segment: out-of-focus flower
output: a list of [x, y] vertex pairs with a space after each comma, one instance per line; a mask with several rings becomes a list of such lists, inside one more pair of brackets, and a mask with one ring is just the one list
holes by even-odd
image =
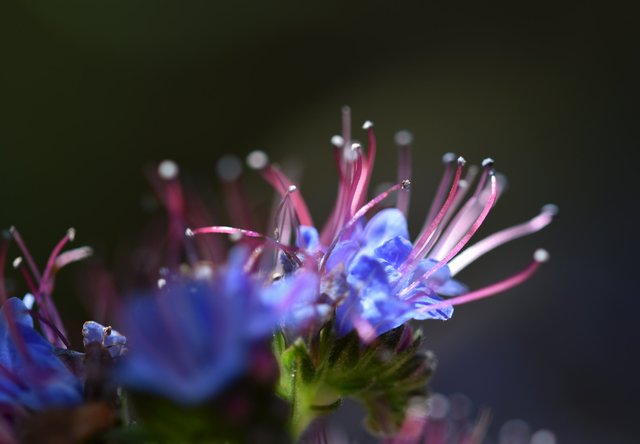
[[242, 374], [248, 362], [248, 352], [255, 342], [269, 337], [280, 322], [298, 322], [297, 306], [302, 312], [306, 302], [317, 295], [317, 281], [314, 274], [304, 272], [281, 280], [266, 288], [243, 269], [248, 259], [245, 249], [240, 248], [233, 251], [227, 265], [206, 278], [172, 276], [162, 282], [155, 296], [132, 298], [123, 310], [120, 324], [127, 336], [130, 351], [124, 358], [117, 372], [117, 378], [123, 386], [134, 390], [158, 394], [183, 404], [196, 404], [212, 398], [232, 380]]
[[23, 301], [17, 298], [9, 298], [2, 307], [0, 319], [0, 404], [35, 411], [56, 407], [66, 407], [76, 405], [82, 402], [82, 388], [80, 380], [70, 372], [56, 356], [52, 345], [48, 342], [34, 329], [33, 320]]

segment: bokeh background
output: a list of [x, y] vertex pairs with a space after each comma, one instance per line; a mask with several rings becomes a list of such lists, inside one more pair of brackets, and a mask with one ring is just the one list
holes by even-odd
[[[638, 347], [637, 222], [638, 190], [633, 155], [637, 150], [637, 15], [619, 5], [554, 2], [491, 4], [452, 2], [325, 1], [321, 2], [201, 1], [99, 1], [4, 0], [0, 7], [0, 226], [17, 225], [41, 262], [69, 226], [77, 228], [79, 243], [92, 245], [101, 261], [113, 268], [117, 251], [141, 233], [149, 218], [145, 203], [150, 191], [142, 169], [168, 157], [177, 161], [185, 173], [216, 193], [215, 162], [224, 152], [244, 155], [257, 147], [268, 152], [273, 160], [303, 164], [302, 189], [318, 219], [327, 215], [336, 189], [329, 137], [339, 130], [340, 107], [350, 104], [356, 125], [369, 118], [376, 123], [380, 147], [374, 183], [395, 179], [395, 149], [391, 140], [396, 130], [409, 128], [415, 135], [411, 228], [416, 234], [440, 177], [442, 153], [453, 150], [475, 163], [490, 154], [508, 177], [510, 187], [478, 236], [533, 216], [544, 203], [553, 202], [561, 207], [560, 218], [542, 233], [494, 252], [460, 276], [474, 288], [521, 270], [536, 247], [545, 246], [553, 259], [532, 281], [492, 300], [461, 307], [452, 321], [424, 323], [428, 346], [438, 354], [440, 366], [432, 387], [443, 394], [464, 393], [478, 406], [489, 406], [494, 414], [493, 436], [507, 419], [524, 418], [533, 429], [550, 428], [562, 443], [630, 443], [638, 441]], [[79, 264], [60, 276], [57, 298], [78, 330], [82, 320], [76, 301], [88, 290], [80, 284], [84, 268]], [[249, 181], [251, 194], [268, 202], [271, 194], [259, 181]], [[352, 408], [335, 421], [344, 425], [358, 423], [358, 410]], [[366, 443], [366, 436], [352, 430], [353, 438]]]

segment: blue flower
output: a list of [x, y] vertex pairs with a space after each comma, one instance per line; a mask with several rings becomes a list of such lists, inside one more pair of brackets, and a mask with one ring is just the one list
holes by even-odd
[[278, 324], [289, 323], [296, 326], [309, 316], [307, 306], [316, 297], [318, 284], [315, 275], [301, 270], [270, 285], [265, 285], [243, 270], [248, 256], [244, 250], [237, 249], [232, 252], [228, 265], [209, 279], [201, 279], [178, 277], [167, 282], [155, 295], [132, 299], [122, 312], [122, 328], [127, 336], [128, 351], [116, 371], [116, 378], [124, 387], [160, 395], [185, 405], [194, 405], [212, 398], [246, 370], [249, 351], [255, 342], [270, 336]]
[[55, 355], [53, 346], [48, 342], [34, 329], [33, 320], [24, 303], [19, 298], [9, 298], [0, 311], [0, 404], [21, 407], [36, 411], [54, 407], [65, 407], [77, 405], [83, 401], [81, 383]]
[[425, 282], [422, 282], [406, 294], [401, 293], [404, 288], [432, 267], [437, 262], [431, 259], [422, 259], [413, 270], [399, 271], [411, 252], [413, 247], [410, 241], [406, 221], [401, 211], [394, 209], [386, 209], [376, 214], [364, 227], [358, 225], [349, 236], [337, 243], [327, 260], [326, 279], [336, 279], [336, 274], [331, 271], [343, 269], [347, 286], [325, 285], [325, 288], [334, 288], [328, 295], [339, 302], [336, 312], [336, 325], [339, 334], [345, 334], [352, 330], [359, 322], [364, 322], [375, 331], [376, 336], [399, 326], [411, 319], [450, 319], [454, 308], [448, 307], [426, 312], [420, 309], [443, 300], [437, 293], [449, 296], [455, 296], [465, 291], [465, 287], [452, 279], [446, 264]]

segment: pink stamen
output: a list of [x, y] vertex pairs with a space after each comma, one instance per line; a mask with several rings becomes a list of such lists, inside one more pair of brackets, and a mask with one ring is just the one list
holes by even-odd
[[450, 261], [466, 244], [475, 233], [485, 219], [492, 207], [497, 197], [497, 187], [495, 175], [491, 173], [491, 195], [480, 215], [473, 224], [470, 229], [448, 254], [431, 268], [427, 271], [418, 279], [401, 291], [397, 296], [401, 297], [409, 293], [417, 287], [422, 281], [426, 281], [436, 272]]
[[57, 271], [71, 263], [83, 260], [93, 255], [93, 249], [90, 247], [84, 246], [61, 253], [55, 260], [54, 265], [54, 270]]
[[[273, 165], [267, 164], [260, 172], [265, 180], [283, 197], [285, 196], [289, 188], [295, 184], [283, 173]], [[301, 194], [299, 192], [291, 196], [293, 207], [302, 225], [313, 226], [313, 221], [305, 201]]]
[[211, 226], [209, 227], [204, 227], [191, 230], [192, 229], [188, 229], [184, 232], [187, 237], [191, 237], [202, 234], [221, 234], [240, 235], [261, 240], [268, 244], [280, 249], [291, 256], [292, 259], [298, 263], [298, 265], [302, 265], [302, 263], [296, 254], [298, 250], [295, 247], [284, 245], [274, 239], [264, 235], [264, 234], [249, 230], [225, 226]]
[[539, 231], [551, 223], [558, 211], [556, 205], [547, 205], [541, 209], [541, 213], [528, 221], [521, 224], [510, 227], [495, 233], [469, 247], [450, 262], [449, 266], [452, 276], [456, 275], [460, 271], [480, 257], [490, 251], [508, 242], [516, 239]]
[[[366, 121], [363, 125], [363, 129], [368, 131], [368, 149], [364, 161], [363, 171], [358, 183], [356, 191], [354, 194], [351, 211], [352, 213], [365, 202], [365, 201], [371, 178], [376, 155], [377, 145], [373, 123], [370, 121]], [[409, 179], [409, 175], [405, 176], [399, 176], [398, 181]]]
[[29, 314], [34, 317], [39, 321], [44, 324], [54, 332], [57, 336], [60, 341], [64, 344], [67, 349], [70, 348], [70, 343], [63, 333], [51, 322], [44, 317], [35, 310], [29, 310]]
[[355, 152], [357, 157], [354, 161], [351, 183], [349, 187], [349, 191], [344, 203], [345, 203], [344, 213], [342, 219], [349, 220], [360, 205], [358, 205], [360, 198], [359, 194], [362, 194], [362, 189], [364, 186], [365, 177], [366, 173], [365, 168], [366, 168], [364, 156], [360, 144], [353, 143], [351, 150]]
[[[425, 255], [429, 254], [430, 257], [438, 259], [455, 245], [469, 229], [478, 216], [481, 212], [490, 196], [491, 192], [490, 187], [486, 187], [479, 183], [473, 196], [467, 200], [459, 211], [455, 215], [442, 234], [439, 241], [431, 246], [425, 251]], [[498, 198], [503, 190], [504, 179], [500, 176], [496, 174]], [[492, 164], [485, 166], [485, 173], [489, 174], [488, 170], [492, 168]], [[481, 185], [485, 188], [480, 189]]]
[[[55, 261], [58, 256], [67, 243], [71, 241], [75, 238], [75, 230], [71, 227], [54, 248], [50, 255], [45, 268], [37, 291], [34, 296], [42, 301], [42, 306], [40, 307], [46, 315], [47, 318], [50, 319], [59, 331], [66, 335], [66, 333], [60, 316], [51, 298], [50, 294], [53, 288], [53, 278]], [[51, 343], [64, 346], [64, 342], [61, 343], [54, 331], [43, 325], [43, 331]]]
[[534, 253], [534, 259], [525, 269], [510, 277], [496, 283], [460, 296], [438, 302], [434, 304], [420, 308], [418, 312], [428, 312], [451, 306], [456, 306], [492, 296], [510, 289], [522, 283], [530, 278], [537, 271], [541, 264], [549, 259], [549, 255], [546, 250], [540, 249]]
[[[413, 140], [413, 136], [410, 132], [405, 130], [406, 131], [400, 131], [395, 135], [394, 140], [398, 148], [398, 167], [397, 174], [398, 180], [407, 179], [411, 180], [411, 144]], [[403, 213], [406, 219], [408, 214], [410, 199], [407, 193], [398, 195], [397, 200], [396, 207]]]
[[486, 183], [487, 178], [492, 170], [495, 161], [491, 158], [485, 158], [482, 162], [483, 171], [478, 184], [474, 193], [473, 198], [478, 198]]
[[441, 237], [451, 218], [455, 215], [470, 187], [469, 184], [472, 183], [477, 173], [477, 167], [472, 165], [468, 170], [464, 178], [459, 181], [453, 202], [438, 225], [436, 232], [432, 235], [427, 243], [424, 247], [422, 257], [426, 256], [430, 251], [431, 249]]
[[43, 304], [41, 299], [39, 295], [38, 289], [33, 280], [28, 270], [24, 267], [24, 262], [21, 257], [17, 257], [13, 262], [13, 268], [19, 270], [21, 273], [29, 291], [33, 294], [37, 301], [39, 306]]
[[39, 270], [32, 256], [26, 246], [20, 234], [16, 228], [12, 226], [9, 230], [12, 237], [20, 249], [26, 261], [28, 266], [36, 281], [40, 282], [41, 276]]
[[428, 227], [435, 216], [437, 211], [441, 207], [446, 195], [446, 191], [454, 172], [454, 168], [456, 157], [454, 153], [449, 152], [443, 155], [442, 160], [445, 165], [445, 169], [434, 198], [431, 205], [427, 216], [425, 220], [424, 226], [422, 231], [425, 232]]
[[342, 228], [333, 240], [322, 259], [320, 268], [321, 268], [320, 274], [323, 274], [326, 266], [326, 263], [333, 250], [344, 233], [351, 229], [356, 222], [374, 207], [389, 196], [390, 194], [399, 190], [403, 190], [408, 191], [410, 187], [410, 180], [404, 180], [401, 182], [396, 184], [372, 199], [358, 210], [354, 215]]
[[424, 249], [430, 239], [433, 235], [436, 229], [452, 204], [454, 200], [462, 172], [462, 168], [465, 162], [463, 158], [459, 156], [457, 163], [458, 164], [454, 178], [447, 198], [442, 207], [435, 218], [421, 236], [416, 241], [414, 247], [406, 261], [401, 266], [399, 270], [402, 273], [411, 267], [421, 258], [424, 253]]

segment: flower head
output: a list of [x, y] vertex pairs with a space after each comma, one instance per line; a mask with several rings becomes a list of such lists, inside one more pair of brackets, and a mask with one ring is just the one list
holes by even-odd
[[[450, 153], [444, 155], [445, 172], [420, 233], [411, 242], [406, 221], [408, 209], [411, 168], [410, 148], [413, 138], [406, 130], [395, 135], [399, 151], [398, 183], [370, 200], [366, 199], [376, 154], [376, 140], [372, 123], [368, 121], [362, 126], [368, 135], [368, 149], [351, 140], [350, 111], [346, 107], [343, 111], [343, 133], [332, 138], [339, 179], [338, 195], [331, 215], [322, 229], [316, 228], [300, 189], [262, 152], [252, 152], [246, 160], [250, 167], [259, 171], [263, 177], [282, 196], [272, 223], [273, 237], [244, 228], [213, 226], [189, 230], [189, 234], [226, 233], [245, 240], [258, 255], [264, 254], [265, 248], [281, 250], [282, 263], [264, 262], [273, 268], [272, 272], [261, 270], [268, 275], [283, 275], [302, 269], [318, 274], [322, 296], [315, 299], [316, 304], [327, 304], [327, 297], [334, 308], [338, 334], [345, 334], [355, 328], [363, 339], [370, 340], [412, 319], [449, 319], [453, 312], [452, 306], [489, 296], [512, 287], [527, 279], [548, 256], [542, 249], [536, 253], [533, 262], [521, 272], [498, 283], [469, 293], [466, 287], [452, 278], [461, 270], [487, 252], [511, 240], [538, 231], [550, 223], [558, 208], [552, 205], [545, 206], [539, 215], [524, 223], [501, 231], [469, 247], [469, 242], [491, 211], [505, 187], [505, 177], [495, 173], [493, 159], [485, 158], [480, 168], [471, 166], [464, 175], [465, 160]], [[240, 173], [239, 164], [227, 157], [219, 165], [220, 175], [234, 197], [230, 209], [240, 223], [251, 224], [237, 181]], [[394, 208], [383, 209], [382, 204], [393, 193], [399, 194]], [[315, 315], [324, 314], [324, 310], [308, 310]], [[233, 174], [226, 174], [231, 162]]]

